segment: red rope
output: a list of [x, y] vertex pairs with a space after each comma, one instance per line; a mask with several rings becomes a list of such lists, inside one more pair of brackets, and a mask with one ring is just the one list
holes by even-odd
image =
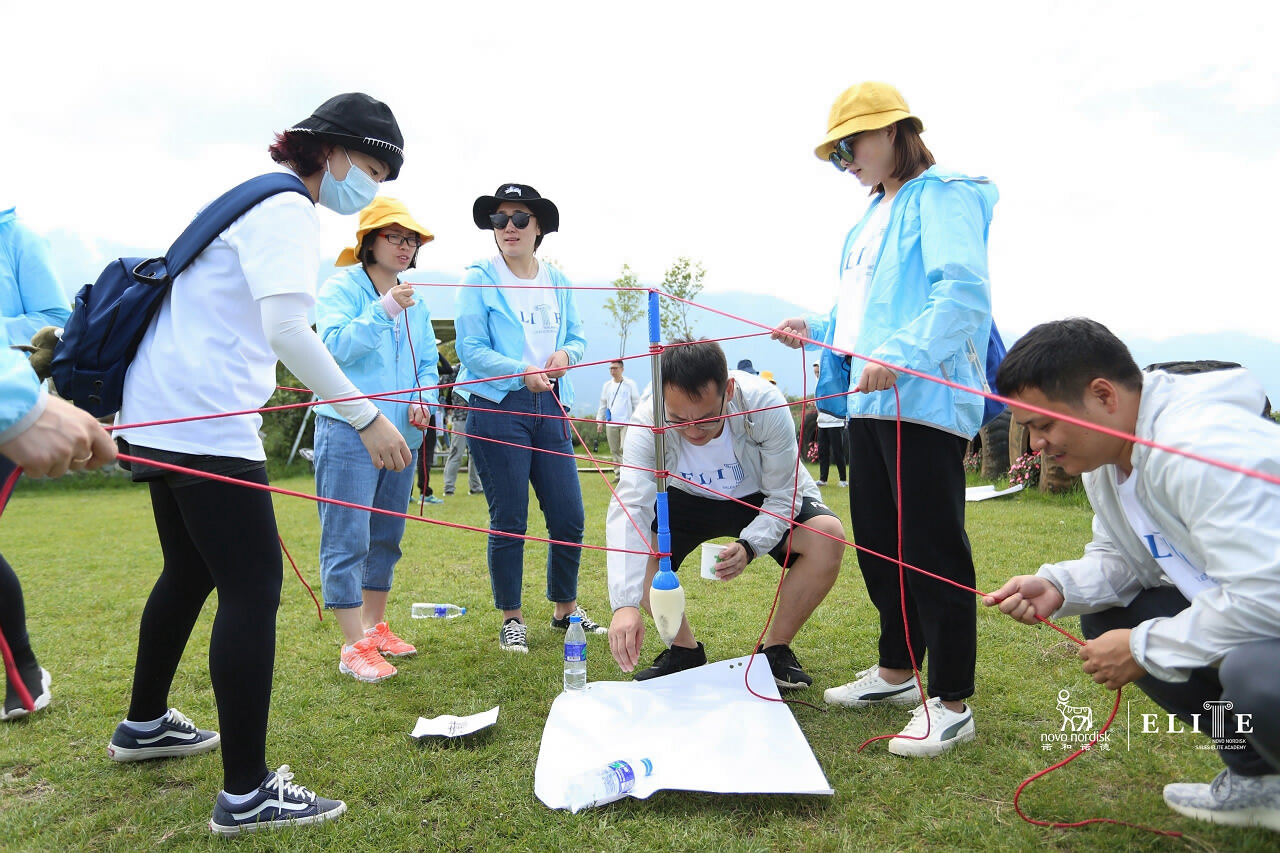
[[[0, 655], [3, 659], [9, 685], [13, 685], [23, 706], [29, 713], [35, 710], [34, 701], [26, 687], [19, 673], [10, 648], [2, 630], [0, 630]], [[22, 472], [21, 468], [15, 467], [0, 487], [0, 515], [2, 515], [8, 500]]]

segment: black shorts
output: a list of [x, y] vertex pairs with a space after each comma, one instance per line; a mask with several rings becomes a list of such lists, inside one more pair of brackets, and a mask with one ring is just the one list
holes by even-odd
[[[759, 515], [758, 508], [762, 506], [765, 498], [764, 494], [758, 492], [739, 499], [750, 506], [731, 500], [721, 500], [697, 496], [677, 488], [669, 488], [667, 492], [669, 521], [671, 537], [671, 563], [673, 570], [678, 570], [685, 557], [705, 542], [715, 538], [728, 537], [738, 538], [743, 530]], [[803, 523], [817, 516], [839, 517], [818, 499], [804, 497], [794, 517], [795, 523]], [[793, 550], [788, 554], [788, 535], [784, 534], [768, 554], [780, 565], [787, 567], [801, 555]], [[656, 515], [651, 529], [657, 531]]]

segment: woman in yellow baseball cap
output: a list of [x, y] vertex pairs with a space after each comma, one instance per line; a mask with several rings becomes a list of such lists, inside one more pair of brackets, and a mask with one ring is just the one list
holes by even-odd
[[[908, 570], [900, 598], [898, 530], [901, 512], [903, 562], [972, 589], [976, 576], [964, 524], [965, 477], [962, 462], [967, 443], [982, 423], [984, 397], [927, 379], [932, 377], [976, 389], [985, 389], [985, 358], [992, 325], [986, 237], [998, 194], [990, 180], [940, 169], [920, 136], [925, 127], [896, 88], [884, 82], [861, 82], [843, 91], [831, 107], [825, 133], [813, 153], [870, 191], [870, 204], [843, 244], [839, 300], [827, 315], [783, 320], [772, 336], [796, 348], [804, 337], [825, 343], [817, 392], [823, 410], [848, 419], [851, 517], [864, 581], [882, 619], [878, 661], [868, 668], [857, 666], [856, 680], [824, 692], [827, 703], [860, 707], [876, 704], [917, 706], [903, 731], [889, 741], [889, 752], [909, 756], [937, 755], [974, 738], [973, 713], [965, 701], [973, 693], [976, 662], [976, 599], [971, 592]], [[922, 703], [914, 676], [928, 651], [928, 699]], [[902, 373], [903, 367], [927, 376]]]
[[[438, 402], [438, 353], [428, 307], [415, 301], [412, 285], [401, 282], [401, 273], [414, 266], [420, 247], [434, 238], [431, 232], [416, 221], [401, 201], [380, 196], [360, 212], [354, 246], [343, 249], [335, 263], [342, 268], [321, 287], [316, 304], [316, 331], [345, 374], [365, 394], [431, 388], [373, 400], [379, 411], [397, 427], [410, 448], [418, 448], [431, 417], [430, 405]], [[362, 682], [375, 683], [395, 675], [398, 670], [384, 658], [415, 655], [417, 649], [391, 631], [386, 619], [386, 609], [405, 524], [404, 515], [386, 515], [324, 502], [318, 504], [321, 523], [320, 566], [325, 606], [333, 610], [344, 636], [338, 670]], [[317, 494], [351, 504], [403, 513], [409, 496], [418, 459], [399, 472], [372, 465], [358, 433], [329, 404], [316, 407], [314, 458]]]

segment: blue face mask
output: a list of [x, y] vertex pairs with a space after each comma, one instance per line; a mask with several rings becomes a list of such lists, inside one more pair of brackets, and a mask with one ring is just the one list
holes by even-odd
[[344, 215], [355, 214], [367, 206], [375, 198], [379, 184], [369, 175], [353, 163], [344, 148], [350, 167], [346, 177], [340, 182], [333, 177], [326, 160], [326, 171], [322, 178], [319, 195], [319, 203], [337, 213]]

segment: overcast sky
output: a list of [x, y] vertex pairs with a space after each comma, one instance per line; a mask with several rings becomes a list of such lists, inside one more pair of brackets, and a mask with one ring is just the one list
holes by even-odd
[[[559, 204], [562, 230], [542, 245], [574, 281], [612, 280], [626, 262], [649, 284], [680, 254], [705, 264], [707, 289], [771, 292], [820, 311], [833, 303], [841, 238], [866, 204], [865, 190], [813, 156], [835, 96], [855, 81], [878, 78], [896, 84], [926, 127], [925, 140], [943, 166], [993, 178], [1001, 193], [990, 235], [995, 317], [1007, 330], [1078, 313], [1098, 318], [1122, 335], [1158, 338], [1196, 331], [1239, 331], [1280, 341], [1277, 250], [1280, 240], [1280, 3], [1091, 2], [797, 4], [685, 1], [618, 4], [603, 2], [216, 4], [128, 3], [74, 7], [46, 3], [6, 4], [3, 39], [7, 86], [0, 114], [0, 199], [40, 232], [72, 231], [97, 267], [121, 246], [164, 247], [199, 207], [236, 182], [265, 169], [270, 138], [340, 91], [366, 91], [393, 107], [407, 140], [402, 178], [381, 191], [402, 199], [438, 239], [423, 250], [420, 267], [454, 270], [495, 250], [470, 221], [471, 200], [510, 180], [531, 184]], [[330, 258], [352, 238], [355, 222], [324, 211]]]

